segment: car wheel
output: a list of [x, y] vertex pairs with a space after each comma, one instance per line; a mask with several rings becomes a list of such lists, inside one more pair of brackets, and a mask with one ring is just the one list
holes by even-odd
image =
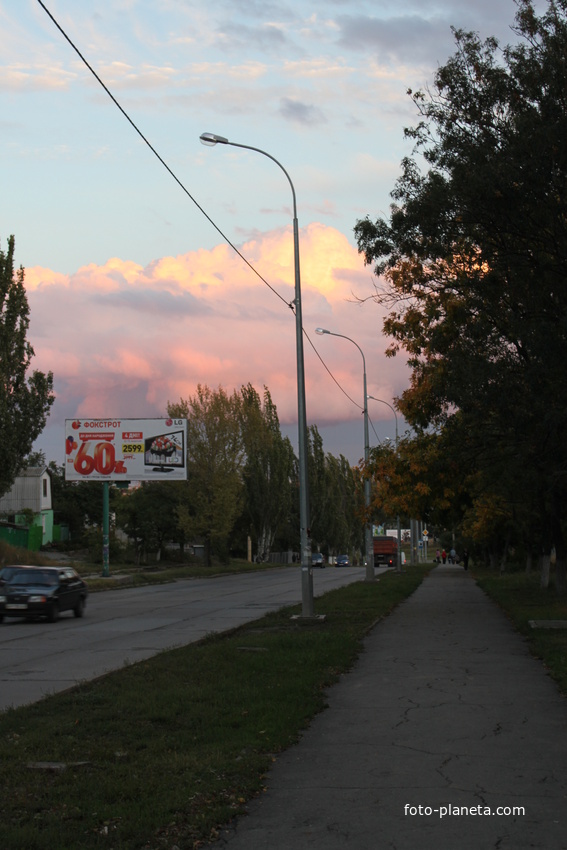
[[48, 621], [52, 623], [57, 621], [59, 617], [59, 608], [58, 604], [55, 600], [51, 605], [47, 617]]
[[85, 600], [81, 597], [73, 609], [74, 615], [76, 618], [80, 618], [83, 616], [85, 607]]

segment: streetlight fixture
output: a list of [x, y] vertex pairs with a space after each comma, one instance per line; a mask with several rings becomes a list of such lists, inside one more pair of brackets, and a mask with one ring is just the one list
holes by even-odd
[[[394, 414], [395, 420], [395, 437], [396, 455], [398, 455], [399, 438], [398, 429], [398, 417], [395, 408], [388, 402], [382, 399], [376, 398], [370, 395], [367, 398], [377, 401], [386, 405], [391, 409]], [[397, 520], [397, 529], [398, 551], [398, 564], [397, 562], [398, 571], [401, 572], [401, 532], [400, 517], [398, 513]]]
[[313, 589], [313, 576], [311, 560], [311, 547], [309, 521], [308, 479], [307, 472], [307, 436], [303, 342], [302, 308], [300, 278], [299, 237], [295, 189], [288, 173], [281, 163], [270, 154], [263, 150], [252, 146], [231, 142], [225, 137], [206, 132], [199, 137], [202, 143], [209, 146], [220, 144], [229, 145], [260, 153], [275, 162], [284, 173], [291, 188], [293, 203], [294, 274], [295, 278], [295, 298], [297, 373], [298, 415], [299, 483], [300, 517], [301, 573], [302, 601], [302, 617], [307, 618], [314, 618]]
[[[316, 328], [316, 333], [320, 335], [327, 334], [346, 339], [355, 345], [358, 349], [362, 357], [363, 365], [363, 391], [364, 405], [363, 409], [364, 417], [364, 453], [365, 463], [368, 464], [369, 458], [369, 435], [368, 426], [367, 387], [366, 364], [364, 354], [361, 348], [354, 340], [347, 336], [341, 334], [335, 333], [323, 328]], [[366, 569], [366, 581], [373, 581], [375, 578], [372, 528], [367, 518], [365, 529]], [[371, 500], [371, 482], [367, 475], [364, 484], [365, 507], [368, 514]]]

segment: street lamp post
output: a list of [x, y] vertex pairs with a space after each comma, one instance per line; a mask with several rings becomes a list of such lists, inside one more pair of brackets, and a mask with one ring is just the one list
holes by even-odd
[[[395, 408], [388, 402], [382, 399], [379, 399], [369, 395], [368, 398], [377, 401], [386, 405], [391, 409], [394, 414], [395, 420], [395, 437], [396, 455], [398, 455], [399, 434], [398, 431], [398, 417]], [[398, 513], [397, 520], [398, 559], [397, 567], [399, 572], [401, 572], [401, 533], [400, 516]]]
[[307, 436], [303, 339], [302, 310], [300, 278], [299, 237], [295, 189], [288, 173], [281, 163], [270, 154], [263, 150], [252, 146], [231, 142], [227, 138], [207, 132], [199, 136], [202, 143], [211, 147], [219, 143], [257, 152], [274, 161], [284, 173], [290, 185], [293, 199], [293, 224], [294, 258], [296, 337], [297, 371], [298, 417], [299, 481], [300, 517], [302, 612], [304, 618], [314, 618], [313, 589], [313, 577], [311, 559], [311, 548], [309, 522], [309, 510], [307, 464]]
[[[329, 330], [321, 328], [317, 328], [316, 333], [320, 335], [327, 334], [346, 339], [355, 345], [358, 349], [362, 357], [363, 365], [363, 391], [364, 405], [363, 409], [364, 417], [364, 453], [365, 463], [368, 464], [369, 458], [369, 435], [368, 424], [367, 387], [366, 364], [364, 354], [359, 345], [352, 339], [344, 335], [332, 332]], [[367, 521], [365, 525], [366, 572], [366, 581], [375, 581], [372, 528], [367, 516]], [[367, 513], [369, 512], [371, 497], [371, 485], [370, 478], [366, 475], [364, 483], [364, 488], [365, 506]]]

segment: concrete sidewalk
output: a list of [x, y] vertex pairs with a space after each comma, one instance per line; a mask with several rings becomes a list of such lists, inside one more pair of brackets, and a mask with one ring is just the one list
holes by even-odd
[[249, 806], [249, 814], [227, 829], [212, 847], [233, 850], [333, 850], [348, 847], [352, 850], [531, 850], [563, 850], [567, 845], [567, 705], [539, 661], [530, 656], [523, 641], [499, 610], [459, 566], [437, 567], [414, 594], [374, 629], [355, 668], [328, 692], [329, 708], [315, 719], [298, 744], [279, 756], [267, 778], [267, 792]]

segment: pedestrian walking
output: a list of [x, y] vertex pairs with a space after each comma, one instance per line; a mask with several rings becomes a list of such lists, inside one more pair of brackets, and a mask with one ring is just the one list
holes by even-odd
[[445, 550], [443, 549], [441, 556], [442, 558], [442, 563], [445, 564], [446, 564], [447, 558], [447, 554]]

